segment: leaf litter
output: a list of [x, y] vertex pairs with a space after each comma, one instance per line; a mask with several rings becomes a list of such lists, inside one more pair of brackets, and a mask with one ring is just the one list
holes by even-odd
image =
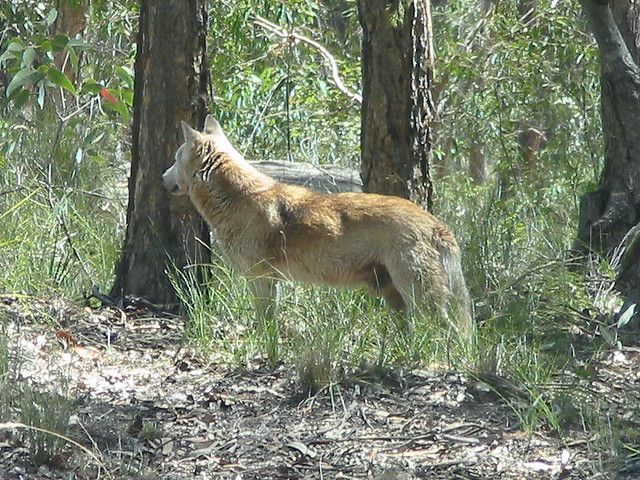
[[[66, 436], [85, 447], [102, 462], [100, 466], [85, 453], [69, 444], [60, 462], [36, 465], [23, 438], [14, 429], [0, 429], [0, 479], [136, 478], [141, 479], [350, 479], [588, 479], [609, 478], [597, 470], [587, 434], [576, 432], [569, 441], [542, 429], [531, 434], [523, 432], [511, 407], [462, 373], [415, 370], [393, 381], [358, 382], [327, 388], [311, 398], [298, 398], [295, 373], [290, 366], [255, 365], [243, 370], [209, 360], [182, 342], [183, 318], [156, 315], [145, 307], [125, 312], [113, 306], [97, 310], [79, 308], [60, 300], [1, 298], [0, 317], [9, 340], [9, 356], [20, 356], [16, 382], [40, 391], [57, 391], [72, 400]], [[5, 423], [18, 413], [10, 402], [1, 419]], [[617, 353], [612, 363], [628, 367]]]

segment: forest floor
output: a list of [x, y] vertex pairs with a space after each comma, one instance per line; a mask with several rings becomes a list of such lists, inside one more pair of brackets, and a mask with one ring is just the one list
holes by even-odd
[[[0, 297], [0, 319], [8, 325], [10, 358], [19, 355], [19, 382], [41, 390], [63, 389], [69, 401], [67, 437], [86, 447], [85, 451], [65, 440], [48, 464], [37, 466], [24, 438], [29, 432], [18, 426], [0, 429], [0, 479], [124, 478], [157, 479], [227, 478], [232, 479], [364, 478], [379, 479], [594, 479], [610, 477], [598, 472], [599, 458], [591, 438], [578, 430], [562, 438], [552, 431], [524, 432], [512, 408], [477, 382], [457, 372], [412, 371], [382, 378], [364, 374], [349, 385], [335, 386], [307, 399], [296, 395], [295, 373], [291, 367], [255, 365], [238, 370], [212, 362], [183, 344], [182, 333], [183, 318], [158, 317], [143, 309], [124, 312], [114, 308], [88, 309], [59, 301]], [[639, 352], [630, 352], [620, 368], [629, 370], [629, 362], [639, 363]]]

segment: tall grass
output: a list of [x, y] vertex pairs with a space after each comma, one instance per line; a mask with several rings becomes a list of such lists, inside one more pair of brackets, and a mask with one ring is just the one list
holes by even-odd
[[[112, 157], [105, 157], [102, 147], [98, 150], [92, 143], [84, 126], [76, 122], [56, 124], [54, 115], [43, 110], [29, 130], [12, 131], [3, 139], [9, 147], [10, 154], [0, 155], [0, 291], [45, 294], [55, 292], [77, 297], [90, 290], [92, 284], [105, 285], [110, 284], [124, 226], [124, 208], [125, 198], [122, 179], [126, 177], [126, 169]], [[112, 128], [104, 126], [101, 142], [116, 146]], [[91, 131], [99, 129], [101, 125], [92, 125]]]
[[63, 436], [67, 430], [74, 402], [66, 393], [66, 378], [61, 378], [55, 385], [51, 385], [49, 391], [40, 389], [30, 384], [19, 380], [23, 361], [19, 340], [15, 345], [10, 345], [9, 334], [7, 330], [8, 323], [0, 317], [0, 423], [17, 422], [27, 427], [20, 430], [18, 434], [23, 443], [27, 447], [31, 457], [37, 465], [55, 463], [61, 460], [60, 454], [65, 450], [67, 443]]
[[222, 353], [227, 360], [235, 359], [245, 359], [251, 346], [242, 341], [249, 324], [237, 320], [250, 318], [252, 310], [248, 289], [245, 281], [234, 274], [214, 252], [214, 264], [190, 266], [182, 270], [174, 267], [167, 272], [188, 317], [185, 332], [187, 338], [193, 340], [206, 351]]
[[286, 362], [295, 365], [298, 370], [302, 391], [316, 391], [330, 384], [342, 381], [348, 374], [362, 368], [409, 368], [426, 365], [445, 364], [450, 366], [468, 363], [469, 352], [464, 350], [447, 328], [443, 320], [424, 315], [416, 315], [408, 320], [384, 307], [383, 301], [356, 290], [341, 290], [295, 283], [283, 283], [279, 285], [275, 315], [269, 321], [259, 318], [253, 308], [245, 279], [235, 274], [222, 258], [216, 257], [214, 264], [180, 270], [174, 268], [171, 273], [172, 282], [185, 308], [188, 317], [187, 336], [208, 351], [226, 355], [227, 361], [246, 362], [254, 358], [264, 358], [272, 364]]

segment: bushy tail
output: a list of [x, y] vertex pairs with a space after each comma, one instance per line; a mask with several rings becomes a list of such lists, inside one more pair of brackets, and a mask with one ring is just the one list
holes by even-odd
[[443, 267], [448, 281], [449, 289], [453, 297], [451, 300], [450, 310], [457, 315], [458, 322], [457, 327], [461, 333], [471, 335], [473, 328], [473, 318], [471, 301], [463, 274], [460, 254], [457, 245], [454, 249], [450, 244], [439, 244], [438, 249], [440, 254]]

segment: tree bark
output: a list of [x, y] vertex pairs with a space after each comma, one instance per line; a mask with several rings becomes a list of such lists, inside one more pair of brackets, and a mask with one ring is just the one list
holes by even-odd
[[430, 167], [431, 129], [435, 110], [431, 96], [433, 81], [433, 51], [430, 6], [430, 0], [358, 0], [359, 17], [363, 32], [362, 59], [363, 94], [361, 133], [362, 162], [361, 175], [365, 191], [395, 195], [411, 199], [431, 210], [433, 198]]
[[522, 157], [522, 169], [530, 183], [535, 179], [538, 168], [538, 160], [540, 151], [543, 147], [546, 140], [546, 136], [542, 130], [532, 127], [526, 127], [518, 133], [518, 143]]
[[132, 134], [132, 163], [129, 181], [129, 198], [126, 236], [111, 295], [119, 298], [130, 295], [143, 297], [155, 303], [175, 305], [176, 296], [166, 272], [173, 265], [178, 268], [206, 260], [208, 256], [209, 230], [187, 197], [171, 197], [162, 184], [161, 175], [173, 162], [175, 153], [182, 141], [180, 130], [181, 119], [201, 129], [206, 113], [208, 74], [205, 61], [206, 9], [203, 0], [142, 0], [140, 8], [140, 25], [135, 66], [134, 107]]
[[[66, 35], [70, 38], [75, 38], [78, 34], [83, 33], [86, 27], [89, 4], [88, 0], [80, 0], [76, 1], [68, 0], [56, 0], [57, 17], [54, 25], [56, 33], [61, 33]], [[57, 68], [65, 73], [71, 82], [75, 84], [75, 72], [68, 61], [64, 52], [55, 53], [54, 64]]]
[[[89, 7], [89, 0], [56, 0], [57, 17], [54, 26], [55, 33], [59, 33], [67, 35], [71, 39], [84, 32], [86, 27]], [[76, 66], [72, 65], [71, 59], [66, 51], [62, 51], [55, 54], [53, 63], [56, 68], [64, 73], [69, 79], [72, 84], [76, 86], [76, 80], [80, 63], [80, 60]], [[74, 96], [69, 92], [60, 88], [54, 96], [55, 101], [58, 105], [62, 113], [64, 105], [70, 104]], [[79, 52], [79, 57], [82, 58], [82, 52]]]
[[[578, 232], [576, 248], [609, 256], [618, 268], [617, 289], [627, 298], [621, 314], [631, 305], [640, 301], [640, 70], [640, 7], [635, 1], [627, 0], [580, 0], [599, 47], [601, 56], [601, 108], [605, 148], [605, 162], [597, 191], [586, 193], [581, 199]], [[636, 323], [640, 309], [636, 308], [634, 324]]]
[[[582, 0], [582, 4], [598, 44], [601, 55], [601, 108], [605, 148], [605, 162], [597, 191], [585, 194], [581, 199], [578, 238], [578, 247], [609, 255], [618, 247], [629, 230], [640, 221], [640, 127], [640, 69], [635, 60], [640, 54], [637, 42], [626, 43], [606, 1]], [[615, 0], [613, 10], [621, 10], [623, 3], [629, 12], [632, 7], [630, 0]], [[626, 21], [623, 30], [631, 27]]]

